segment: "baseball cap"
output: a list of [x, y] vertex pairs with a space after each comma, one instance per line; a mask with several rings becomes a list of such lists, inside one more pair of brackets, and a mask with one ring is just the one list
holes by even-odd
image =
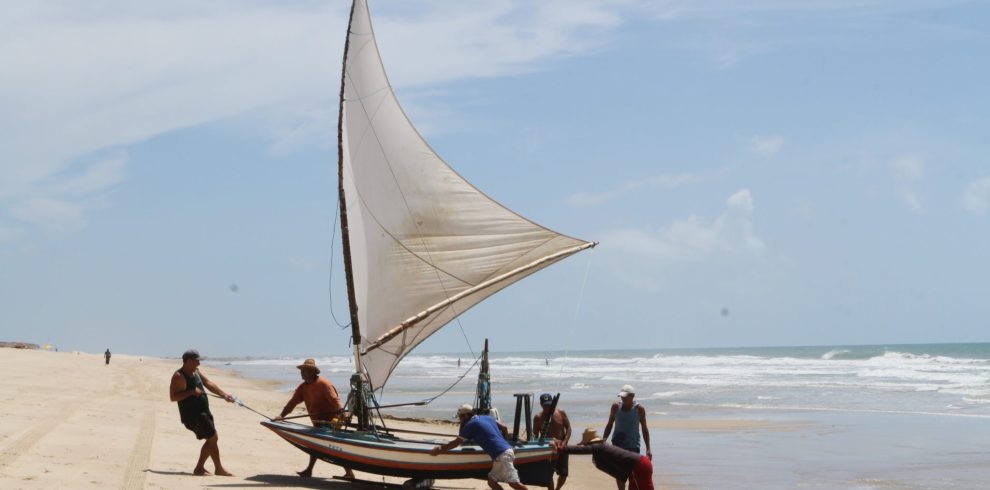
[[630, 395], [635, 395], [635, 391], [633, 387], [630, 385], [624, 385], [618, 395], [619, 397], [624, 398]]
[[540, 405], [542, 406], [546, 406], [551, 405], [553, 400], [553, 396], [549, 393], [544, 393], [539, 396]]
[[197, 350], [193, 349], [189, 349], [182, 354], [182, 360], [184, 361], [190, 359], [192, 359], [199, 360], [200, 356], [199, 352]]

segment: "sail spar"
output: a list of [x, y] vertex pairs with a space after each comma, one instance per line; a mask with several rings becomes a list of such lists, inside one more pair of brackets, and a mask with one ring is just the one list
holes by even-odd
[[341, 112], [341, 161], [350, 267], [360, 344], [362, 366], [373, 388], [380, 389], [403, 357], [454, 318], [496, 292], [545, 267], [594, 244], [555, 233], [498, 204], [460, 176], [438, 156], [406, 117], [389, 83], [374, 36], [366, 0], [356, 0], [353, 6], [344, 64]]

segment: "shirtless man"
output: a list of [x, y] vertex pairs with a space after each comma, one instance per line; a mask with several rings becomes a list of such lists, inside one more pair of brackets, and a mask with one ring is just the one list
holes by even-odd
[[[615, 430], [611, 440], [612, 444], [623, 449], [640, 454], [640, 428], [642, 432], [642, 439], [646, 447], [646, 457], [652, 461], [652, 455], [649, 430], [647, 425], [645, 408], [634, 402], [635, 390], [631, 385], [624, 385], [618, 395], [621, 401], [612, 404], [608, 421], [604, 433], [604, 439], [608, 439], [614, 424]], [[618, 490], [623, 490], [625, 486], [625, 481], [617, 479]]]
[[208, 457], [212, 459], [215, 469], [214, 474], [222, 476], [233, 476], [221, 464], [218, 446], [218, 436], [210, 410], [206, 389], [223, 398], [229, 403], [234, 401], [233, 397], [222, 390], [199, 371], [200, 357], [196, 350], [188, 350], [182, 356], [183, 366], [172, 374], [170, 386], [170, 400], [178, 403], [180, 418], [185, 427], [196, 434], [197, 439], [205, 439], [200, 451], [200, 455], [193, 473], [197, 475], [210, 475], [204, 466]]
[[[563, 410], [555, 409], [551, 418], [551, 422], [546, 436], [558, 441], [565, 446], [569, 443], [570, 438], [572, 434], [571, 425], [567, 415]], [[568, 475], [568, 462], [569, 458], [567, 453], [559, 453], [555, 468], [558, 478], [555, 488], [552, 477], [547, 486], [547, 490], [560, 490], [567, 479]], [[544, 393], [539, 398], [542, 411], [534, 416], [533, 426], [538, 432], [542, 429], [545, 419], [549, 414], [553, 401], [553, 396], [548, 393]]]

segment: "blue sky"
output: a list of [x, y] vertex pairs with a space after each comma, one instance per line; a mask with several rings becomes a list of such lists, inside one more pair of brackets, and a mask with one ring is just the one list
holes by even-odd
[[[488, 336], [498, 351], [986, 341], [990, 304], [985, 298], [990, 246], [990, 6], [982, 2], [941, 0], [757, 1], [525, 1], [448, 2], [421, 0], [371, 2], [381, 51], [391, 80], [410, 117], [438, 152], [462, 174], [497, 200], [556, 231], [602, 243], [493, 297], [424, 344], [420, 351], [466, 351]], [[163, 2], [8, 2], [0, 6], [0, 242], [0, 340], [51, 342], [62, 349], [174, 355], [193, 345], [210, 355], [321, 355], [347, 352], [348, 336], [329, 316], [347, 317], [339, 244], [331, 246], [336, 200], [336, 102], [348, 2], [180, 1]]]

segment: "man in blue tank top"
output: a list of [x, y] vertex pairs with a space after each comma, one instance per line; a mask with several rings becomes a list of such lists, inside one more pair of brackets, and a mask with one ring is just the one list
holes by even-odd
[[507, 428], [492, 417], [484, 415], [474, 415], [473, 407], [469, 404], [464, 404], [458, 409], [457, 413], [461, 426], [458, 437], [447, 443], [433, 448], [429, 453], [433, 456], [452, 449], [469, 439], [478, 444], [493, 460], [493, 467], [488, 476], [488, 485], [494, 490], [502, 489], [498, 482], [508, 483], [514, 490], [529, 490], [521, 482], [514, 464], [514, 453], [506, 439], [508, 433]]
[[[646, 419], [646, 411], [644, 407], [634, 402], [635, 394], [634, 388], [629, 385], [624, 385], [618, 395], [621, 401], [615, 403], [611, 406], [610, 415], [604, 433], [604, 439], [608, 439], [614, 426], [615, 430], [611, 440], [612, 444], [623, 449], [640, 454], [640, 428], [642, 432], [642, 438], [646, 448], [646, 457], [652, 460], [652, 455], [649, 431]], [[625, 488], [625, 480], [616, 479], [620, 490]]]

